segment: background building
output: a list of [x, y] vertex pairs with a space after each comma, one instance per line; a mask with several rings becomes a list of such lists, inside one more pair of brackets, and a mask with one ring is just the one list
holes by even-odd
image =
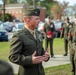
[[[22, 11], [24, 4], [20, 4], [22, 3], [18, 4], [11, 4], [5, 5], [5, 13], [8, 13], [12, 15], [14, 19], [22, 20]], [[41, 13], [40, 14], [40, 20], [43, 21], [44, 21], [46, 12], [46, 8], [44, 7], [37, 7], [40, 8]], [[29, 5], [25, 4], [25, 9], [29, 7], [27, 6]]]

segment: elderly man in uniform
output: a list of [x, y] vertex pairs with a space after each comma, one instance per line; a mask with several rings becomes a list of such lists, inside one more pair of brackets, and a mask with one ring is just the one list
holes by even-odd
[[[39, 39], [39, 35], [38, 32], [34, 29], [37, 29], [38, 25], [38, 24], [40, 21], [39, 17], [40, 13], [40, 9], [36, 8], [36, 9], [27, 10], [29, 12], [25, 13], [24, 13], [23, 18], [23, 20], [25, 24], [24, 28], [15, 34], [14, 35], [11, 42], [10, 48], [10, 52], [9, 59], [10, 61], [19, 65], [20, 65], [18, 75], [45, 75], [44, 69], [42, 65], [42, 62], [45, 61], [45, 62], [48, 61], [49, 57], [50, 57], [48, 51], [49, 50], [44, 50], [42, 46], [42, 41], [40, 37]], [[25, 12], [26, 10], [24, 11]]]

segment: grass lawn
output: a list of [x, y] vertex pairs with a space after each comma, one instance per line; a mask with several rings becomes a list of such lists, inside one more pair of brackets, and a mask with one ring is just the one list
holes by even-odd
[[[45, 68], [45, 71], [46, 75], [72, 75], [71, 72], [71, 65], [69, 64], [65, 65], [57, 66], [53, 67]], [[2, 59], [8, 61], [8, 57], [9, 53], [10, 42], [0, 42], [0, 59]], [[54, 54], [57, 55], [55, 54], [59, 54], [63, 55], [64, 53], [64, 44], [63, 39], [55, 38], [54, 41]], [[43, 39], [43, 45], [45, 49], [45, 41]], [[16, 73], [16, 75], [17, 75], [17, 74]]]
[[9, 50], [10, 43], [8, 42], [0, 42], [0, 59], [7, 60], [8, 60]]
[[[71, 68], [71, 64], [65, 64], [67, 65], [63, 65], [52, 67], [45, 68], [45, 75], [72, 75]], [[16, 75], [17, 75], [17, 74], [16, 73]]]
[[[9, 51], [10, 43], [11, 42], [0, 42], [0, 59], [7, 60], [8, 60]], [[53, 49], [54, 47], [54, 53], [55, 55], [59, 54], [63, 55], [64, 53], [64, 44], [63, 39], [57, 38], [54, 39], [54, 44]], [[43, 40], [43, 46], [45, 49], [45, 40]]]
[[45, 75], [72, 75], [71, 68], [71, 64], [65, 64], [67, 65], [62, 65], [53, 67], [45, 68]]
[[[54, 41], [53, 46], [54, 54], [57, 55], [57, 54], [62, 55], [64, 54], [64, 40], [59, 38], [55, 38]], [[45, 40], [42, 42], [44, 42], [43, 45], [45, 49]], [[49, 47], [49, 49], [50, 49], [50, 48]]]

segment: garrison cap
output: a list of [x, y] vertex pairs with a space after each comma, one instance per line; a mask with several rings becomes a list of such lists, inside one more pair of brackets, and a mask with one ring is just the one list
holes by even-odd
[[14, 75], [12, 67], [9, 65], [10, 64], [5, 61], [1, 60], [0, 61], [0, 75]]
[[32, 16], [39, 16], [40, 15], [40, 11], [37, 7], [36, 9], [30, 10], [29, 10], [27, 15]]
[[25, 12], [23, 12], [25, 16], [39, 16], [40, 14], [40, 9], [36, 8], [34, 9], [29, 9], [27, 10], [26, 8]]

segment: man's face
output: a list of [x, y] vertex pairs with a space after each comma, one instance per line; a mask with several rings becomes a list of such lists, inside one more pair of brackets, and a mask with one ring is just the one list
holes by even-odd
[[67, 23], [69, 23], [69, 20], [66, 20]]
[[49, 20], [46, 22], [50, 23], [51, 21], [51, 19], [47, 19]]
[[39, 16], [32, 16], [29, 23], [30, 25], [31, 30], [32, 29], [36, 29], [37, 28], [40, 21]]

